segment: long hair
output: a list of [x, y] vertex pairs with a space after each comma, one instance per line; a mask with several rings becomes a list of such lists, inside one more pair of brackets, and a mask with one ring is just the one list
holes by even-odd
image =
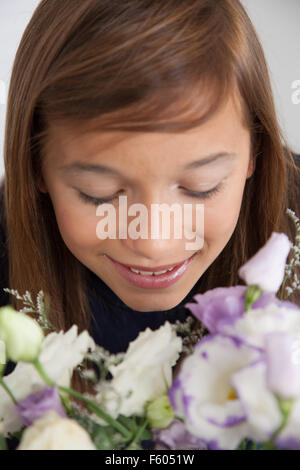
[[[286, 214], [287, 206], [299, 213], [299, 199], [296, 195], [298, 175], [291, 151], [280, 130], [276, 116], [268, 69], [261, 46], [249, 17], [238, 0], [63, 0], [41, 0], [23, 34], [15, 57], [8, 95], [4, 150], [5, 166], [5, 208], [7, 224], [9, 259], [9, 286], [23, 294], [28, 289], [34, 296], [42, 289], [50, 295], [51, 303], [49, 320], [63, 331], [76, 322], [80, 331], [90, 328], [91, 315], [86, 288], [86, 269], [67, 248], [59, 232], [52, 204], [48, 196], [37, 188], [49, 122], [67, 122], [87, 129], [153, 132], [179, 132], [198, 126], [212, 115], [233, 89], [237, 89], [244, 112], [244, 119], [251, 132], [251, 157], [256, 159], [255, 173], [246, 183], [239, 218], [232, 237], [218, 257], [196, 283], [198, 293], [219, 286], [228, 286], [240, 283], [237, 272], [239, 267], [265, 243], [273, 231], [284, 231], [292, 238], [292, 225]], [[18, 309], [18, 301], [11, 296], [11, 304]]]

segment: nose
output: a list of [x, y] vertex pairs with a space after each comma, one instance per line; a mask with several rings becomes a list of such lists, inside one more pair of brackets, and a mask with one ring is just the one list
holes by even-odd
[[165, 240], [141, 239], [133, 240], [129, 239], [122, 240], [127, 252], [129, 251], [136, 257], [132, 264], [138, 264], [143, 265], [143, 262], [152, 266], [157, 266], [182, 261], [185, 257], [180, 255], [184, 250], [184, 245], [177, 243], [181, 240]]
[[[187, 256], [183, 255], [185, 248], [185, 241], [183, 235], [183, 231], [180, 239], [178, 236], [180, 225], [173, 212], [168, 213], [168, 209], [164, 214], [156, 212], [152, 205], [152, 208], [148, 198], [148, 202], [142, 204], [142, 210], [139, 209], [134, 217], [128, 211], [127, 226], [127, 237], [121, 240], [126, 250], [131, 252], [134, 256], [133, 264], [149, 264], [152, 266], [168, 264], [182, 260]], [[177, 231], [174, 229], [177, 223]]]

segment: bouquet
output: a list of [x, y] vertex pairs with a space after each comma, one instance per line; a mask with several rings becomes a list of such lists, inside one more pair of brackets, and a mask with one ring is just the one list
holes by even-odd
[[[186, 304], [194, 319], [199, 319], [207, 334], [192, 332], [190, 318], [183, 324], [167, 322], [154, 332], [148, 327], [131, 343], [125, 353], [111, 354], [95, 343], [86, 330], [79, 334], [75, 324], [66, 332], [56, 330], [47, 317], [51, 300], [40, 290], [35, 305], [28, 290], [23, 297], [16, 290], [4, 289], [23, 301], [25, 307], [17, 312], [10, 305], [0, 308], [0, 449], [7, 449], [7, 438], [14, 437], [18, 439], [18, 450], [74, 449], [95, 450], [136, 450], [145, 448], [146, 442], [154, 449], [166, 450], [263, 449], [300, 449], [300, 307], [288, 299], [293, 292], [300, 292], [300, 284], [295, 270], [300, 264], [300, 221], [292, 210], [287, 211], [295, 224], [296, 236], [294, 245], [284, 233], [273, 233], [265, 245], [239, 269], [239, 276], [247, 284], [224, 288], [216, 288], [193, 297], [194, 302]], [[70, 386], [72, 375], [76, 369], [94, 392], [79, 393]], [[5, 364], [9, 359], [18, 364], [8, 376], [3, 376]], [[99, 373], [86, 367], [86, 359], [97, 366]], [[177, 374], [173, 377], [173, 368], [181, 357]], [[292, 279], [292, 287], [285, 287], [288, 278]], [[180, 337], [181, 332], [188, 334], [185, 338]]]

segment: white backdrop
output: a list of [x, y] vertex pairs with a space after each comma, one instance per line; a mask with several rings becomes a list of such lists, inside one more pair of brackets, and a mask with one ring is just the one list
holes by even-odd
[[[300, 153], [300, 104], [292, 104], [292, 83], [300, 79], [300, 0], [242, 0], [256, 28], [264, 48], [270, 69], [278, 116], [282, 128], [289, 143], [295, 152]], [[5, 115], [6, 111], [6, 100], [13, 60], [22, 34], [33, 12], [40, 0], [0, 0], [0, 177], [4, 175], [3, 152]]]

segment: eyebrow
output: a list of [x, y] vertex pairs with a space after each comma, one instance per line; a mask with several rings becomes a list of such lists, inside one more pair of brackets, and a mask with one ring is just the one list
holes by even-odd
[[186, 169], [197, 168], [214, 162], [222, 158], [224, 159], [228, 159], [233, 158], [237, 156], [235, 153], [221, 152], [217, 152], [219, 153], [214, 153], [207, 156], [203, 158], [190, 163], [184, 168]]
[[[65, 173], [72, 173], [76, 174], [85, 172], [88, 173], [106, 174], [111, 175], [122, 175], [118, 170], [102, 165], [95, 165], [78, 162], [76, 162], [70, 165], [61, 167], [60, 166], [59, 170]], [[222, 158], [227, 159], [234, 157], [236, 157], [236, 153], [218, 152], [207, 156], [198, 160], [192, 162], [185, 166], [184, 169], [189, 169], [201, 167], [208, 164], [212, 163]]]

